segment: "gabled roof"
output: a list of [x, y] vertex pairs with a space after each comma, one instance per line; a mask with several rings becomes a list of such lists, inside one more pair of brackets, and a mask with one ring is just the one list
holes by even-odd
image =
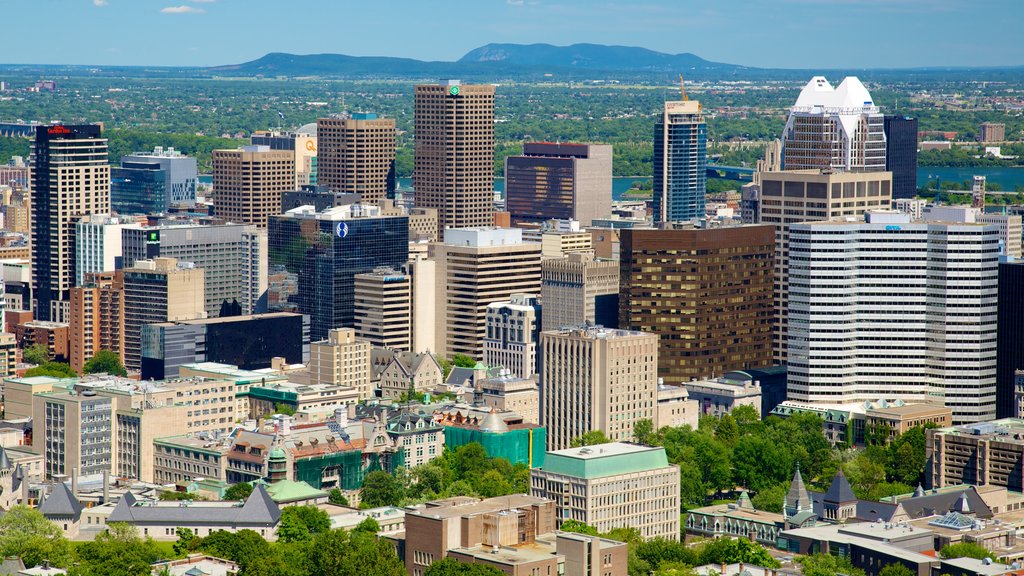
[[236, 522], [255, 523], [263, 523], [276, 524], [281, 516], [280, 509], [271, 497], [264, 486], [258, 485], [246, 501], [236, 519]]
[[970, 511], [978, 518], [987, 519], [993, 516], [992, 511], [973, 486], [967, 486], [962, 490], [958, 490], [928, 494], [923, 496], [903, 499], [900, 503], [910, 518], [915, 519], [936, 515], [943, 515], [947, 512], [955, 509], [956, 503], [963, 497]]
[[179, 524], [184, 525], [233, 525], [237, 527], [259, 526], [264, 527], [276, 525], [280, 517], [280, 509], [271, 498], [263, 486], [257, 486], [243, 505], [224, 502], [201, 502], [190, 505], [184, 502], [139, 502], [128, 492], [120, 500], [108, 518], [108, 522], [124, 522], [132, 524], [153, 525]]
[[72, 517], [76, 520], [79, 518], [82, 510], [82, 505], [63, 482], [59, 482], [54, 485], [52, 492], [39, 504], [39, 511], [48, 518], [57, 517]]
[[842, 504], [856, 502], [858, 499], [854, 493], [850, 484], [841, 468], [837, 472], [828, 490], [824, 496], [823, 501], [827, 503]]

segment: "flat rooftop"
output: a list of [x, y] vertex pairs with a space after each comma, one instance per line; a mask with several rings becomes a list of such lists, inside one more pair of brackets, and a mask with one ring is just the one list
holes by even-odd
[[460, 497], [426, 503], [425, 507], [408, 511], [405, 516], [419, 516], [437, 518], [451, 518], [498, 512], [523, 507], [528, 507], [548, 502], [548, 500], [523, 494], [515, 494], [482, 500]]
[[665, 468], [669, 466], [664, 448], [660, 447], [653, 447], [621, 442], [602, 444], [548, 452], [545, 458], [545, 464], [538, 469], [544, 472], [572, 477], [591, 479]]

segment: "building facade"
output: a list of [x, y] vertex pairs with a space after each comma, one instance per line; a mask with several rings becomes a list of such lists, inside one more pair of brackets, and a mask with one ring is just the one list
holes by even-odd
[[893, 174], [893, 185], [892, 194], [893, 198], [911, 199], [917, 196], [917, 169], [918, 119], [909, 117], [897, 115], [885, 115], [883, 124], [886, 141], [886, 159], [885, 170]]
[[394, 198], [396, 186], [395, 157], [395, 120], [382, 118], [372, 113], [353, 113], [349, 117], [335, 118], [322, 118], [317, 121], [318, 155], [318, 185], [324, 186], [335, 192], [354, 193], [360, 195], [363, 202], [374, 204], [386, 198]]
[[510, 301], [493, 303], [488, 306], [485, 319], [486, 325], [483, 359], [485, 365], [503, 367], [512, 375], [522, 378], [529, 378], [538, 372], [537, 347], [542, 316], [540, 303], [537, 296], [528, 294], [512, 294]]
[[75, 226], [75, 286], [82, 286], [86, 275], [93, 273], [111, 272], [118, 268], [123, 267], [122, 230], [126, 228], [137, 228], [141, 227], [130, 217], [122, 217], [105, 214], [92, 214], [79, 220]]
[[595, 258], [591, 253], [573, 253], [557, 259], [544, 259], [541, 264], [541, 300], [544, 304], [544, 313], [541, 320], [543, 330], [554, 330], [562, 327], [589, 324], [600, 325], [611, 328], [618, 327], [619, 265], [618, 260]]
[[655, 222], [671, 222], [701, 219], [705, 216], [705, 205], [707, 153], [707, 128], [700, 103], [696, 101], [665, 101], [663, 111], [655, 127], [654, 136], [653, 171], [653, 209]]
[[552, 219], [575, 220], [588, 227], [594, 218], [603, 218], [611, 213], [612, 145], [535, 142], [523, 143], [523, 155], [510, 156], [505, 159], [505, 192], [506, 208], [513, 222], [537, 222]]
[[358, 391], [359, 401], [374, 397], [374, 391], [370, 389], [370, 373], [371, 365], [370, 356], [371, 346], [368, 341], [356, 337], [356, 331], [351, 328], [337, 328], [329, 331], [327, 339], [314, 342], [310, 345], [308, 369], [311, 384], [350, 387]]
[[140, 260], [135, 262], [134, 267], [123, 270], [124, 302], [124, 364], [128, 370], [140, 370], [142, 361], [142, 329], [145, 324], [194, 319], [205, 317], [204, 272], [202, 268], [194, 268], [188, 263], [180, 263], [174, 258], [158, 258], [154, 260]]
[[412, 332], [412, 285], [411, 278], [403, 272], [390, 268], [378, 268], [371, 272], [355, 275], [354, 310], [354, 319], [357, 336], [370, 342], [373, 346], [405, 351], [411, 350]]
[[196, 158], [186, 156], [172, 148], [156, 147], [152, 153], [138, 153], [122, 157], [120, 166], [111, 168], [111, 208], [120, 214], [152, 214], [165, 213], [172, 207], [195, 207], [197, 197], [198, 171]]
[[1024, 333], [1015, 328], [1024, 325], [1024, 300], [1020, 296], [1024, 291], [1024, 262], [1001, 262], [998, 266], [997, 341], [996, 356], [997, 361], [996, 392], [996, 413], [998, 418], [1011, 418], [1019, 415], [1015, 398], [1015, 375], [1017, 370], [1024, 369]]
[[295, 188], [295, 160], [293, 152], [284, 150], [272, 150], [267, 146], [246, 146], [236, 150], [214, 150], [212, 154], [214, 199], [216, 213], [230, 222], [254, 224], [261, 228], [266, 228], [268, 216], [280, 213], [282, 193]]
[[124, 283], [123, 274], [112, 272], [88, 274], [83, 285], [71, 289], [71, 297], [69, 326], [70, 354], [69, 361], [71, 368], [80, 373], [84, 370], [85, 363], [101, 350], [111, 351], [118, 355], [123, 363], [124, 359]]

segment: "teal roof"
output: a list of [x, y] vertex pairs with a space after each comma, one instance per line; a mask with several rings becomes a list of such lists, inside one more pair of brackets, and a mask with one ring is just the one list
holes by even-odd
[[276, 503], [285, 503], [312, 499], [326, 497], [327, 493], [321, 490], [315, 488], [305, 482], [300, 481], [280, 480], [280, 481], [269, 483], [260, 482], [265, 488], [271, 499]]
[[667, 467], [669, 465], [664, 448], [622, 443], [603, 444], [550, 452], [546, 453], [544, 465], [540, 469], [546, 472], [573, 477], [589, 479], [619, 475]]

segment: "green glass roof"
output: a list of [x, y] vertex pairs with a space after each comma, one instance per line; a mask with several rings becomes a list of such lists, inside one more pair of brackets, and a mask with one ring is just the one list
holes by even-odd
[[542, 471], [579, 478], [592, 479], [667, 467], [669, 465], [664, 448], [622, 443], [610, 443], [557, 451], [547, 453]]

